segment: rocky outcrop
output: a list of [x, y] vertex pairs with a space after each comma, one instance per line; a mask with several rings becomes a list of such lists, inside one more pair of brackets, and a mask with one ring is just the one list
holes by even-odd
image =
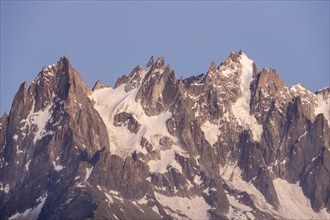
[[114, 118], [114, 125], [119, 127], [124, 125], [127, 126], [128, 130], [136, 134], [138, 131], [141, 125], [139, 123], [130, 113], [122, 112], [117, 114], [116, 114]]
[[148, 116], [158, 115], [160, 113], [166, 111], [171, 107], [172, 107], [180, 93], [179, 88], [179, 84], [175, 76], [173, 69], [169, 65], [165, 67], [165, 60], [161, 57], [155, 62], [146, 75], [138, 92], [135, 100], [140, 100], [141, 105]]

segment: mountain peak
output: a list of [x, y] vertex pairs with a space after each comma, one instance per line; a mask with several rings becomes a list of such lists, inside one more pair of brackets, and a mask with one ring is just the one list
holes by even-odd
[[250, 59], [247, 53], [245, 53], [241, 48], [238, 53], [239, 56], [246, 56]]
[[242, 50], [241, 48], [238, 53], [238, 55], [242, 55], [245, 54]]
[[233, 50], [223, 63], [220, 64], [220, 66], [223, 64], [227, 66], [232, 64], [233, 63], [240, 63], [242, 58], [245, 57], [247, 57], [247, 55], [240, 50], [239, 53], [237, 53], [234, 51]]
[[214, 61], [212, 61], [209, 67], [208, 72], [209, 73], [211, 73], [215, 71], [216, 69], [216, 65]]
[[62, 70], [64, 72], [69, 72], [69, 70], [71, 66], [69, 59], [66, 55], [65, 55], [61, 57], [57, 64], [58, 68]]
[[147, 69], [152, 67], [154, 64], [154, 58], [155, 57], [151, 56], [146, 66]]
[[165, 66], [165, 61], [164, 56], [163, 58], [162, 56], [158, 58], [155, 63], [154, 66], [155, 69], [163, 69]]
[[59, 63], [68, 64], [70, 63], [69, 59], [67, 55], [62, 55], [64, 56], [60, 57]]
[[329, 86], [324, 88], [318, 90], [318, 91], [315, 92], [316, 95], [321, 94], [326, 94], [330, 95], [330, 87]]
[[252, 61], [253, 63], [253, 60], [245, 53], [241, 50], [240, 50], [238, 54], [241, 60], [245, 59], [248, 60]]

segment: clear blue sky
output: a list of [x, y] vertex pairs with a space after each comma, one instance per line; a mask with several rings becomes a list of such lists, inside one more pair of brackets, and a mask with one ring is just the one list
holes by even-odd
[[35, 1], [1, 1], [1, 84], [0, 115], [5, 111], [9, 113], [12, 100], [21, 83], [25, 80], [30, 84], [42, 67], [57, 62], [62, 55], [66, 54], [75, 68], [80, 72], [88, 85], [92, 86], [98, 79], [113, 85], [120, 75], [129, 73], [137, 64], [145, 65], [151, 55], [165, 57], [167, 63], [173, 67], [178, 78], [206, 72], [212, 60], [219, 64], [232, 52], [241, 49], [253, 59], [260, 70], [265, 66], [275, 68], [289, 87], [300, 82], [313, 92], [329, 85], [329, 1], [233, 1], [191, 1], [162, 1], [158, 2], [144, 1], [130, 2], [110, 1], [53, 1], [49, 2]]

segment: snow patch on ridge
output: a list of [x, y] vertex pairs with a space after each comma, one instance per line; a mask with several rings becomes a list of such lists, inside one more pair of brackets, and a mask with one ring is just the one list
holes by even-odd
[[13, 137], [14, 140], [16, 141], [18, 139], [18, 135], [16, 133]]
[[109, 203], [112, 204], [114, 203], [114, 201], [110, 194], [109, 194], [105, 192], [104, 193]]
[[212, 122], [206, 121], [201, 127], [201, 129], [204, 133], [206, 139], [211, 145], [211, 146], [215, 144], [217, 142], [218, 138], [218, 137], [221, 133], [219, 127], [219, 125], [211, 123]]
[[35, 101], [32, 106], [29, 114], [25, 120], [24, 118], [21, 122], [21, 123], [25, 123], [22, 129], [26, 129], [27, 127], [30, 129], [31, 129], [33, 125], [37, 127], [33, 141], [34, 144], [48, 134], [50, 134], [53, 132], [51, 131], [46, 131], [46, 125], [51, 118], [51, 112], [52, 104], [50, 104], [43, 110], [37, 111], [39, 112], [34, 112], [35, 106]]
[[52, 163], [54, 167], [55, 170], [57, 171], [61, 171], [64, 167], [62, 165], [58, 164], [54, 161], [52, 161]]
[[201, 185], [203, 182], [200, 176], [196, 175], [195, 175], [194, 179], [194, 183], [198, 185]]
[[[310, 105], [312, 104], [311, 108], [315, 107], [314, 108], [314, 116], [316, 116], [319, 114], [323, 114], [327, 121], [329, 126], [330, 126], [330, 95], [323, 94], [321, 93], [315, 94], [311, 92], [307, 89], [301, 84], [296, 84], [298, 85], [293, 85], [290, 89], [290, 91], [294, 97], [295, 97], [299, 96], [301, 99], [303, 104], [306, 105]], [[311, 103], [310, 100], [314, 100]], [[320, 91], [323, 89], [319, 90]]]
[[8, 193], [10, 189], [9, 183], [8, 185], [7, 183], [5, 187], [4, 188], [3, 183], [0, 182], [0, 191], [5, 191], [3, 192]]
[[240, 55], [240, 62], [242, 66], [241, 81], [240, 87], [242, 95], [235, 103], [232, 108], [233, 113], [237, 119], [239, 124], [243, 126], [246, 129], [250, 129], [252, 133], [252, 137], [254, 141], [260, 141], [261, 136], [263, 132], [262, 125], [258, 124], [255, 117], [250, 114], [250, 98], [251, 100], [250, 84], [253, 79], [252, 73], [253, 71], [253, 61], [244, 54]]
[[26, 163], [25, 168], [26, 171], [29, 171], [29, 165], [31, 161], [31, 159], [28, 159], [30, 160]]
[[92, 168], [87, 168], [86, 166], [86, 173], [85, 180], [86, 182], [89, 178], [94, 168], [94, 166], [90, 167]]

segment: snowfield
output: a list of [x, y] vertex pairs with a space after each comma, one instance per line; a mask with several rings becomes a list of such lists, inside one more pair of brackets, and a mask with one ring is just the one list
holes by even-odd
[[[145, 113], [140, 103], [135, 100], [136, 95], [138, 91], [138, 87], [128, 93], [125, 90], [125, 85], [122, 85], [115, 89], [111, 88], [104, 88], [96, 91], [89, 97], [96, 102], [95, 108], [101, 116], [107, 128], [111, 145], [111, 151], [116, 154], [124, 158], [131, 155], [134, 151], [138, 152], [147, 153], [146, 149], [141, 147], [140, 143], [143, 136], [155, 146], [159, 146], [159, 141], [160, 137], [171, 136], [167, 131], [166, 122], [173, 115], [169, 112], [165, 112], [158, 115], [149, 117]], [[118, 127], [114, 126], [114, 116], [117, 114], [123, 112], [130, 113], [141, 125], [141, 126], [137, 134], [130, 132], [126, 126], [122, 126]]]

